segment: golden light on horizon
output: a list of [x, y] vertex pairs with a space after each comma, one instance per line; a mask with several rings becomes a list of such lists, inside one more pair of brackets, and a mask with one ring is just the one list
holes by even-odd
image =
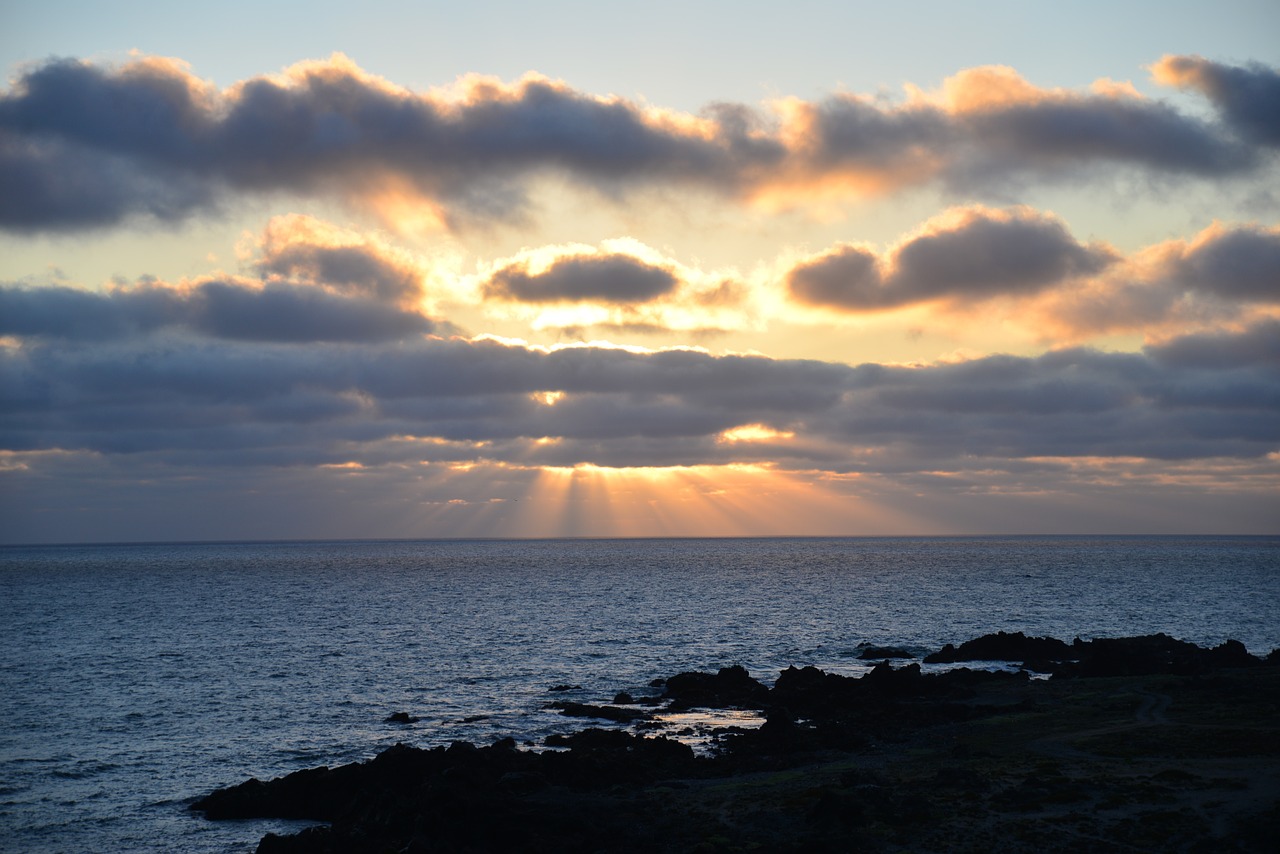
[[521, 505], [517, 527], [521, 536], [747, 536], [789, 533], [813, 535], [873, 531], [892, 526], [891, 514], [852, 493], [794, 472], [780, 471], [768, 465], [733, 463], [720, 465], [609, 468], [591, 464], [540, 468]]

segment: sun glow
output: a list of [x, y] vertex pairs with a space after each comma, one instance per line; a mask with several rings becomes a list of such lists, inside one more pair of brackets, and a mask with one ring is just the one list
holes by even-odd
[[823, 534], [875, 530], [888, 523], [885, 512], [852, 494], [790, 472], [783, 472], [766, 465], [744, 464], [613, 468], [584, 464], [568, 467], [543, 467], [522, 503], [521, 534], [528, 536], [741, 536], [789, 534]]
[[793, 439], [796, 433], [789, 431], [779, 431], [762, 424], [756, 423], [741, 426], [723, 431], [718, 435], [717, 440], [721, 442], [735, 443], [744, 442], [760, 442]]

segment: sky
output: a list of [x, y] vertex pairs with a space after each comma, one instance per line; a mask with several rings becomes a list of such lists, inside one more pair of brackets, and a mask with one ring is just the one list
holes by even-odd
[[697, 3], [91, 3], [0, 4], [0, 543], [443, 537], [1280, 533], [1280, 40], [1280, 8], [1271, 2]]

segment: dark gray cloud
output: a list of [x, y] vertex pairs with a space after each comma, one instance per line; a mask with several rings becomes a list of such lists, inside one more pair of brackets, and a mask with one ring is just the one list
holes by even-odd
[[812, 305], [846, 309], [869, 308], [882, 308], [894, 304], [893, 296], [887, 293], [879, 266], [879, 258], [875, 253], [856, 246], [843, 246], [801, 263], [790, 270], [785, 277], [789, 292], [798, 301]]
[[[487, 216], [521, 204], [521, 193], [506, 182], [531, 171], [562, 168], [591, 182], [686, 178], [713, 182], [733, 167], [724, 144], [653, 123], [632, 103], [600, 100], [547, 81], [529, 80], [508, 91], [493, 84], [477, 85], [470, 100], [457, 105], [396, 90], [365, 76], [349, 63], [312, 64], [289, 79], [254, 78], [230, 92], [217, 93], [173, 63], [150, 60], [112, 70], [70, 60], [54, 60], [27, 71], [0, 101], [0, 175], [28, 189], [28, 206], [10, 211], [0, 225], [14, 229], [69, 228], [111, 222], [129, 212], [160, 214], [208, 206], [225, 190], [360, 194], [381, 189], [387, 178], [402, 179], [421, 193]], [[88, 176], [93, 211], [79, 210], [75, 182], [82, 173]], [[121, 158], [128, 174], [105, 178], [97, 174], [105, 158]], [[172, 192], [164, 176], [173, 173], [202, 192]], [[163, 171], [159, 180], [136, 185], [132, 177], [153, 168]]]
[[386, 301], [413, 300], [424, 295], [420, 271], [404, 263], [397, 263], [367, 246], [357, 245], [324, 245], [306, 242], [291, 242], [283, 246], [271, 248], [255, 266], [261, 274], [281, 276], [289, 280], [321, 284], [340, 293]]
[[309, 285], [273, 283], [258, 287], [243, 282], [210, 280], [185, 288], [146, 284], [101, 294], [67, 287], [28, 288], [0, 285], [0, 335], [92, 341], [127, 338], [171, 327], [184, 328], [211, 337], [255, 341], [296, 342], [373, 341], [404, 338], [448, 328], [420, 314], [371, 300], [336, 295]]
[[1079, 244], [1060, 221], [1025, 210], [1006, 213], [981, 210], [961, 212], [958, 220], [933, 227], [896, 248], [882, 263], [872, 252], [848, 245], [801, 263], [785, 275], [792, 296], [804, 303], [856, 310], [889, 308], [941, 299], [981, 300], [1001, 295], [1029, 295], [1079, 277], [1096, 274], [1118, 259], [1109, 248]]
[[[133, 455], [175, 466], [283, 466], [354, 462], [370, 465], [463, 461], [524, 465], [692, 465], [763, 461], [782, 467], [847, 472], [942, 472], [1046, 458], [1138, 457], [1167, 460], [1263, 457], [1280, 447], [1280, 370], [1274, 320], [1240, 334], [1178, 339], [1140, 353], [1106, 353], [1085, 349], [1055, 351], [1036, 358], [999, 356], [920, 367], [837, 364], [675, 350], [648, 353], [593, 347], [572, 347], [546, 351], [483, 341], [425, 338], [395, 343], [316, 347], [165, 336], [85, 345], [42, 338], [0, 350], [0, 449], [12, 452], [64, 450]], [[752, 441], [725, 442], [723, 432], [750, 423], [793, 435]]]
[[905, 302], [948, 296], [980, 297], [992, 295], [1030, 293], [1075, 277], [1097, 274], [1117, 257], [1107, 249], [1079, 244], [1059, 221], [1024, 211], [1008, 218], [981, 214], [968, 219], [958, 227], [925, 234], [901, 246], [893, 256], [894, 272], [887, 286], [901, 294]]
[[1182, 114], [1166, 104], [1098, 96], [1085, 96], [1070, 100], [1054, 99], [975, 112], [960, 119], [967, 131], [966, 142], [974, 147], [966, 150], [946, 177], [957, 187], [967, 190], [1016, 178], [1028, 171], [1044, 174], [1083, 175], [1082, 167], [1100, 162], [1138, 166], [1159, 173], [1219, 177], [1242, 172], [1257, 163], [1257, 154], [1219, 126]]
[[1147, 348], [1148, 353], [1162, 365], [1175, 369], [1205, 369], [1209, 370], [1248, 369], [1269, 369], [1274, 372], [1280, 372], [1280, 320], [1268, 319], [1257, 323], [1242, 333], [1222, 332], [1209, 332], [1186, 335]]
[[622, 304], [647, 302], [672, 292], [679, 285], [679, 279], [667, 268], [649, 264], [633, 256], [617, 253], [569, 256], [558, 258], [544, 270], [532, 274], [524, 264], [509, 265], [496, 271], [482, 286], [486, 297], [536, 303], [589, 301]]
[[899, 109], [885, 108], [857, 96], [837, 95], [801, 108], [805, 117], [807, 154], [811, 161], [808, 167], [819, 172], [851, 168], [869, 174], [931, 171], [931, 160], [951, 149], [961, 141], [961, 134], [948, 115], [937, 107], [921, 106]]
[[1280, 232], [1245, 227], [1230, 229], [1216, 229], [1190, 247], [1174, 265], [1169, 284], [1243, 302], [1280, 303]]
[[217, 200], [216, 188], [198, 176], [150, 165], [138, 157], [116, 155], [55, 138], [26, 136], [0, 126], [0, 228], [21, 232], [48, 230], [77, 230], [113, 225], [136, 213], [162, 221], [179, 221], [195, 211], [215, 208]]
[[1126, 166], [1171, 175], [1216, 176], [1244, 173], [1259, 163], [1259, 153], [1241, 139], [1272, 141], [1274, 71], [1260, 67], [1216, 70], [1208, 95], [1225, 110], [1224, 124], [1208, 123], [1159, 102], [1107, 95], [1046, 93], [1024, 84], [1023, 97], [974, 109], [952, 109], [921, 101], [893, 107], [842, 94], [770, 114], [734, 104], [713, 104], [701, 117], [672, 118], [621, 99], [601, 99], [536, 77], [509, 86], [473, 80], [456, 99], [406, 92], [366, 75], [344, 59], [303, 65], [280, 77], [258, 77], [219, 92], [171, 61], [144, 59], [116, 68], [58, 59], [26, 69], [0, 98], [0, 227], [16, 231], [67, 230], [114, 224], [133, 214], [167, 220], [209, 208], [232, 194], [279, 191], [360, 199], [376, 204], [381, 195], [409, 190], [443, 205], [450, 219], [503, 217], [524, 212], [526, 179], [551, 170], [606, 192], [658, 183], [702, 187], [736, 197], [779, 191], [803, 198], [807, 187], [851, 178], [859, 188], [887, 188], [938, 180], [978, 193], [1027, 176], [1081, 179], [1097, 166]]
[[1240, 66], [1211, 61], [1199, 56], [1166, 56], [1152, 68], [1156, 79], [1165, 83], [1195, 89], [1207, 96], [1228, 123], [1244, 137], [1265, 145], [1280, 146], [1280, 74], [1274, 69], [1256, 62]]

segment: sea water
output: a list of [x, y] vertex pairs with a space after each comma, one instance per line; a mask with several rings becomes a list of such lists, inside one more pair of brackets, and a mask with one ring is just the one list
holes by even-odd
[[[921, 653], [1000, 629], [1070, 639], [1164, 633], [1207, 646], [1235, 637], [1258, 655], [1280, 646], [1280, 537], [749, 539], [307, 542], [21, 547], [0, 547], [0, 851], [251, 851], [263, 833], [302, 826], [281, 822], [210, 822], [186, 807], [214, 787], [367, 758], [397, 741], [428, 747], [463, 739], [485, 744], [506, 735], [534, 745], [549, 734], [588, 725], [543, 708], [555, 698], [607, 703], [620, 689], [643, 694], [654, 677], [738, 663], [768, 683], [789, 664], [856, 674], [869, 666], [857, 658], [864, 644], [899, 644]], [[407, 727], [384, 722], [395, 711], [421, 718]]]

